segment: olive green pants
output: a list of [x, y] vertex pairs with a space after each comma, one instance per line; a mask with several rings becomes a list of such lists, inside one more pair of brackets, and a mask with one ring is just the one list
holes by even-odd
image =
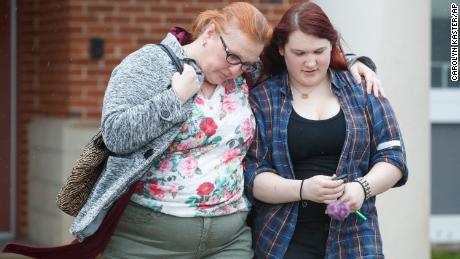
[[250, 228], [246, 224], [247, 212], [215, 217], [177, 217], [157, 212], [134, 203], [130, 202], [122, 216], [116, 229], [103, 254], [102, 258], [127, 258], [131, 259], [142, 258], [190, 258], [223, 259], [227, 258], [250, 259], [253, 255], [251, 244], [252, 240]]

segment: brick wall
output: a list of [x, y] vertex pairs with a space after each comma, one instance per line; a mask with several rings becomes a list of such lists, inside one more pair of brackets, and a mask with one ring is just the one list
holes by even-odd
[[21, 0], [16, 3], [18, 8], [17, 41], [17, 94], [18, 98], [17, 157], [17, 223], [18, 237], [23, 238], [27, 236], [27, 191], [28, 187], [27, 176], [28, 161], [27, 138], [27, 130], [30, 120], [35, 116], [48, 116], [65, 117], [66, 113], [68, 96], [67, 73], [67, 31], [65, 27], [67, 22], [67, 16], [66, 7], [58, 0]]
[[[27, 170], [28, 166], [27, 129], [32, 117], [39, 116], [66, 118], [99, 119], [103, 94], [112, 69], [127, 55], [147, 43], [158, 43], [173, 24], [187, 29], [197, 14], [206, 9], [221, 7], [233, 1], [195, 0], [24, 0], [18, 0], [18, 158], [18, 238], [27, 238]], [[274, 25], [290, 4], [302, 1], [284, 0], [255, 0], [250, 2], [256, 5]], [[90, 38], [103, 38], [105, 45], [104, 57], [98, 60], [91, 59], [89, 53]]]

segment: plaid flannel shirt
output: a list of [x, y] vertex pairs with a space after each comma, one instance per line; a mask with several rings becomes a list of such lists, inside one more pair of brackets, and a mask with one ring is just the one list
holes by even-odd
[[[292, 108], [292, 94], [289, 87], [287, 72], [273, 77], [250, 91], [250, 102], [253, 109], [257, 124], [255, 139], [245, 159], [245, 186], [246, 194], [253, 204], [252, 219], [253, 239], [255, 258], [283, 258], [292, 237], [296, 225], [298, 210], [298, 202], [279, 204], [269, 204], [256, 200], [253, 196], [253, 187], [254, 179], [259, 172], [273, 172], [285, 178], [294, 179], [293, 167], [289, 157], [287, 135], [287, 127]], [[336, 172], [338, 176], [348, 174], [348, 182], [365, 175], [377, 162], [386, 162], [394, 165], [402, 171], [404, 177], [394, 186], [402, 186], [407, 180], [408, 174], [404, 148], [401, 135], [395, 115], [387, 99], [367, 94], [362, 86], [356, 82], [348, 71], [336, 71], [330, 70], [332, 92], [337, 96], [346, 121], [346, 138]], [[359, 258], [384, 258], [383, 253], [374, 196], [364, 202], [360, 210], [369, 219], [364, 222], [351, 213], [343, 222], [331, 220], [329, 235], [326, 247], [326, 258], [354, 259]]]

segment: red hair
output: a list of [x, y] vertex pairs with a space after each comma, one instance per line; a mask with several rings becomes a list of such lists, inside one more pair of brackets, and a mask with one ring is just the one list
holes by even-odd
[[283, 48], [288, 41], [289, 35], [294, 31], [299, 30], [307, 34], [320, 38], [329, 40], [332, 46], [330, 67], [337, 70], [347, 70], [347, 65], [340, 42], [340, 38], [339, 34], [334, 28], [328, 17], [318, 5], [312, 2], [304, 2], [306, 3], [297, 4], [288, 9], [274, 29], [272, 38], [270, 44], [263, 50], [262, 58], [264, 65], [264, 76], [268, 76], [278, 74], [286, 70], [286, 65], [284, 59], [279, 53], [279, 48]]
[[195, 40], [204, 30], [209, 23], [214, 23], [218, 32], [225, 32], [225, 27], [232, 22], [236, 21], [241, 31], [251, 40], [258, 43], [263, 43], [263, 45], [267, 45], [270, 40], [272, 32], [272, 28], [263, 14], [255, 7], [249, 3], [241, 2], [234, 2], [221, 9], [207, 10], [199, 14], [192, 26], [192, 39]]

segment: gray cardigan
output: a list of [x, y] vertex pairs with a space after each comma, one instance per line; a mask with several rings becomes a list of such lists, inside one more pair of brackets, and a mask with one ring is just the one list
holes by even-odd
[[[103, 171], [87, 201], [70, 226], [70, 232], [80, 241], [95, 233], [112, 205], [135, 181], [139, 180], [150, 167], [154, 159], [163, 153], [178, 133], [181, 125], [191, 113], [193, 106], [194, 98], [190, 98], [185, 104], [181, 105], [180, 101], [172, 88], [168, 88], [175, 68], [169, 56], [157, 45], [149, 44], [129, 55], [113, 70], [104, 98], [101, 124], [104, 141], [109, 150], [116, 154], [108, 158], [106, 166]], [[180, 44], [172, 34], [168, 34], [162, 43], [170, 47], [179, 59], [184, 59], [184, 53]], [[204, 79], [200, 72], [199, 80], [202, 84]]]

